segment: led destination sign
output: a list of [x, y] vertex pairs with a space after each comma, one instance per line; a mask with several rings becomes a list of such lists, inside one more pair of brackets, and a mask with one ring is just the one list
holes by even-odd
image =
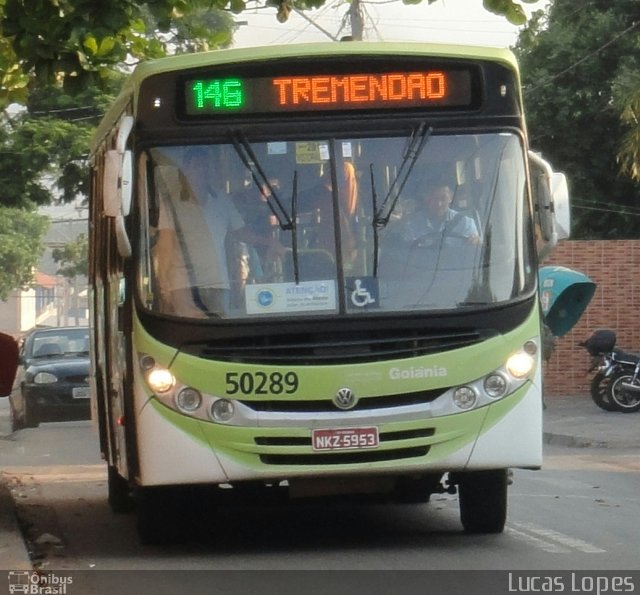
[[184, 81], [185, 112], [187, 116], [201, 116], [299, 111], [334, 110], [357, 110], [419, 107], [430, 108], [467, 107], [474, 105], [471, 71], [464, 69], [447, 70], [441, 69], [423, 71], [328, 74], [261, 77], [230, 77], [192, 78]]

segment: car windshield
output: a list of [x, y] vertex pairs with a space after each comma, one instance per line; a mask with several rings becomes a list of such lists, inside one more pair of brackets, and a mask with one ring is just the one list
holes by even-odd
[[67, 356], [88, 355], [89, 351], [89, 333], [88, 329], [78, 328], [80, 329], [58, 329], [54, 331], [49, 330], [40, 332], [34, 332], [28, 340], [28, 346], [27, 350], [31, 357], [36, 359], [43, 358], [51, 358]]
[[138, 287], [145, 306], [157, 312], [181, 317], [210, 318], [247, 318], [338, 314], [353, 317], [364, 313], [423, 312], [483, 307], [512, 300], [532, 288], [534, 279], [531, 219], [527, 201], [523, 146], [519, 137], [512, 133], [442, 134], [421, 126], [409, 134], [379, 137], [251, 142], [242, 138], [215, 145], [152, 147], [141, 156], [139, 185], [144, 205]]

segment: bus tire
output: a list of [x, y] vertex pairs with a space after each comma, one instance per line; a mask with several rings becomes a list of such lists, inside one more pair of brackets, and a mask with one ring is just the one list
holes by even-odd
[[457, 481], [458, 487], [461, 522], [466, 533], [478, 534], [495, 533], [501, 533], [504, 529], [507, 511], [507, 494], [508, 478], [507, 469], [477, 471], [460, 474]]
[[108, 468], [108, 503], [113, 513], [120, 514], [124, 514], [133, 511], [135, 503], [127, 480], [120, 475], [115, 467], [110, 465]]

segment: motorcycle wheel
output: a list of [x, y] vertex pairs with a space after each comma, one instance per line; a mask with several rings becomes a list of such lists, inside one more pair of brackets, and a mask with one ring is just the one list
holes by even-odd
[[[611, 377], [610, 386], [610, 393], [611, 403], [615, 411], [626, 413], [637, 412], [640, 408], [640, 380], [634, 380], [634, 374], [626, 372], [621, 372]], [[639, 390], [635, 392], [624, 387], [623, 384], [631, 384], [638, 386]]]
[[606, 411], [613, 411], [614, 407], [611, 402], [610, 393], [610, 388], [611, 378], [601, 373], [597, 373], [593, 378], [591, 382], [590, 392], [593, 402], [600, 408]]

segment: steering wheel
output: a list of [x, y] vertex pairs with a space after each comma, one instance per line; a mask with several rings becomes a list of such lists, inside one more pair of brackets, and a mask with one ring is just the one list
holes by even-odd
[[449, 221], [446, 221], [442, 229], [438, 231], [431, 231], [424, 234], [412, 241], [411, 248], [437, 248], [443, 246], [446, 238], [458, 239], [465, 243], [469, 240], [469, 236], [463, 234], [455, 230], [458, 225], [470, 216], [458, 211]]

